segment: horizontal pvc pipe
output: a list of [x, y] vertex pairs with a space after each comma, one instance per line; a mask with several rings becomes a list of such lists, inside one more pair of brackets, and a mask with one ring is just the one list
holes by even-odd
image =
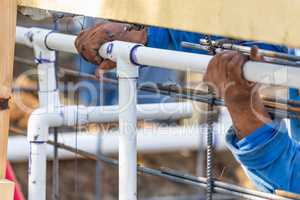
[[59, 49], [59, 51], [67, 52], [72, 53], [77, 53], [77, 51], [74, 42], [75, 44], [75, 40], [76, 36], [72, 35], [65, 34], [59, 33], [52, 33], [48, 35], [46, 42], [47, 46], [51, 49], [55, 49], [53, 50]]
[[[192, 127], [168, 127], [138, 130], [137, 143], [137, 148], [139, 152], [146, 153], [170, 152], [184, 150], [197, 150], [200, 145], [204, 150], [205, 148], [206, 126], [196, 126]], [[91, 153], [96, 154], [97, 150], [97, 145], [98, 135], [86, 132], [78, 132], [77, 137], [75, 133], [60, 133], [59, 135], [58, 142], [74, 147], [76, 143], [76, 137], [77, 139], [77, 148]], [[29, 153], [29, 144], [26, 138], [22, 136], [9, 136], [8, 151], [8, 157], [11, 162], [22, 162], [27, 161]], [[118, 153], [118, 141], [119, 131], [108, 131], [101, 134], [103, 135], [101, 139], [101, 151], [105, 154], [113, 154]], [[224, 150], [226, 149], [223, 135], [216, 131], [215, 134], [215, 145], [218, 150]], [[76, 158], [74, 154], [64, 150], [59, 150], [59, 159], [71, 159]], [[47, 155], [48, 159], [53, 159], [53, 147], [49, 144], [47, 150]], [[53, 140], [52, 134], [49, 139]], [[15, 147], [18, 147], [17, 152]]]
[[[139, 65], [145, 65], [164, 68], [186, 71], [200, 72], [204, 72], [213, 56], [192, 53], [188, 53], [175, 51], [152, 48], [142, 46], [138, 46], [131, 43], [119, 41], [115, 41], [104, 44], [99, 51], [101, 56], [114, 61], [121, 55], [124, 59], [128, 59], [128, 62], [133, 62]], [[247, 80], [260, 83], [278, 85], [299, 88], [300, 86], [300, 78], [296, 78], [300, 76], [300, 68], [292, 66], [281, 65], [259, 62], [248, 61], [245, 65], [243, 71], [244, 76]]]
[[31, 47], [33, 46], [29, 39], [31, 37], [30, 34], [30, 28], [28, 28], [17, 26], [16, 29], [16, 43], [19, 44], [27, 45], [27, 46]]
[[[48, 108], [41, 108], [34, 111], [31, 115], [29, 121], [28, 132], [33, 134], [32, 137], [36, 138], [35, 141], [39, 137], [35, 131], [41, 129], [45, 130], [52, 127], [67, 126], [72, 126], [77, 123], [83, 124], [97, 122], [114, 122], [118, 120], [119, 106], [102, 106], [96, 107], [74, 106], [70, 106], [64, 106], [58, 107], [53, 110], [48, 110]], [[191, 103], [187, 102], [188, 103], [177, 103], [155, 104], [151, 104], [137, 105], [137, 115], [138, 119], [155, 120], [163, 120], [176, 119], [187, 118], [192, 116], [193, 107]], [[42, 136], [43, 140], [46, 139]], [[77, 121], [77, 117], [79, 118]]]
[[[185, 71], [204, 72], [212, 56], [174, 51], [144, 47], [140, 47], [133, 49], [137, 44], [135, 44], [124, 42], [116, 41], [114, 42], [103, 45], [99, 52], [102, 56], [116, 61], [117, 56], [120, 55], [127, 59], [132, 59], [137, 63], [141, 65], [146, 65]], [[300, 68], [289, 66], [249, 61], [244, 65], [244, 76], [247, 80], [267, 84], [271, 84], [299, 88], [300, 86]], [[76, 39], [76, 36], [58, 33], [50, 33], [47, 37], [46, 42], [47, 46], [54, 50], [67, 52], [70, 53], [77, 53], [74, 43]], [[33, 29], [21, 27], [18, 26], [16, 34], [16, 42], [23, 45], [32, 46], [29, 39]], [[50, 32], [47, 29], [39, 29], [39, 31], [43, 31]]]
[[48, 48], [53, 50], [65, 52], [70, 53], [77, 54], [77, 51], [75, 45], [76, 36], [74, 35], [67, 34], [57, 33], [48, 29], [36, 28], [29, 28], [18, 26], [16, 28], [16, 43], [25, 45], [29, 47], [33, 47], [32, 41], [34, 33], [35, 34], [45, 35], [43, 36], [45, 37], [35, 38], [36, 39], [41, 41], [36, 41], [41, 44], [45, 43]]
[[204, 72], [206, 68], [212, 57], [212, 56], [200, 54], [195, 54], [176, 51], [156, 49], [156, 48], [143, 47], [139, 47], [135, 52], [135, 54], [136, 62], [143, 65], [155, 66], [165, 68], [171, 68], [177, 70], [185, 71]]
[[[192, 116], [193, 108], [192, 104], [188, 102], [189, 103], [175, 103], [155, 104], [151, 104], [137, 105], [137, 119], [154, 120], [171, 120], [184, 118], [188, 118]], [[119, 106], [105, 106], [103, 107], [88, 107], [88, 118], [89, 122], [108, 122], [117, 121], [119, 114]]]

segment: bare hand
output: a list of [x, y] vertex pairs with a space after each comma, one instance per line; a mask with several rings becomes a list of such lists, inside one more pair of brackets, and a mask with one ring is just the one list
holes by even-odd
[[[262, 100], [261, 100], [255, 84], [248, 81], [243, 78], [243, 66], [247, 60], [247, 57], [236, 51], [228, 51], [216, 55], [209, 64], [204, 79], [214, 90], [218, 97], [223, 97], [230, 113], [237, 133], [237, 137], [241, 139], [249, 135], [264, 124], [270, 122], [271, 120], [264, 107]], [[263, 59], [258, 54], [257, 48], [252, 48], [250, 56], [252, 60], [260, 61]]]
[[238, 52], [234, 51], [226, 51], [216, 55], [211, 61], [208, 66], [206, 73], [204, 77], [204, 81], [208, 83], [213, 89], [217, 96], [217, 97], [221, 97], [225, 99], [225, 101], [236, 101], [242, 98], [249, 98], [252, 89], [254, 85], [248, 81], [243, 78], [242, 69], [243, 66], [247, 60], [247, 57]]

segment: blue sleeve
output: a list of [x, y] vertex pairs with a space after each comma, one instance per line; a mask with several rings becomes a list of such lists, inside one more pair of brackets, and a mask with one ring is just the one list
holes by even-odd
[[205, 51], [191, 50], [193, 49], [183, 48], [181, 46], [181, 42], [184, 41], [195, 43], [199, 43], [199, 40], [204, 37], [203, 36], [202, 34], [195, 33], [182, 31], [163, 28], [153, 27], [149, 27], [148, 30], [148, 39], [147, 46], [150, 47], [157, 48], [174, 50], [181, 51], [199, 53], [206, 53]]
[[[181, 42], [184, 41], [194, 43], [199, 43], [199, 40], [205, 36], [204, 34], [182, 31], [170, 29], [155, 27], [151, 27], [151, 25], [148, 29], [148, 41], [147, 46], [150, 47], [157, 48], [174, 50], [181, 51], [206, 54], [208, 53], [206, 51], [194, 50], [187, 48], [182, 48], [181, 46]], [[237, 44], [241, 44], [247, 46], [256, 46], [263, 49], [279, 52], [283, 52], [287, 54], [288, 50], [286, 47], [282, 46], [269, 44], [256, 41], [236, 41]], [[215, 36], [211, 36], [210, 35], [211, 39], [216, 40], [224, 38], [225, 37]]]
[[243, 166], [249, 176], [261, 191], [269, 192], [273, 192], [277, 189], [288, 191], [296, 193], [300, 193], [300, 148], [298, 144], [288, 136], [287, 130], [284, 123], [275, 123], [265, 125], [259, 128], [249, 136], [239, 141], [236, 137], [234, 129], [230, 129], [227, 134], [226, 139], [229, 148], [237, 159]]
[[[291, 118], [290, 120], [291, 130], [291, 134], [292, 138], [299, 142], [300, 142], [300, 120], [297, 118]], [[289, 99], [291, 100], [300, 101], [299, 89], [295, 89], [291, 88], [289, 90]]]

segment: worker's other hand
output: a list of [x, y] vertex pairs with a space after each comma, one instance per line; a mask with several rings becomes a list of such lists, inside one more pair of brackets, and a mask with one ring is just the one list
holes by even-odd
[[[248, 59], [247, 56], [235, 51], [226, 51], [215, 56], [209, 64], [204, 79], [212, 88], [218, 97], [223, 97], [232, 118], [236, 132], [237, 137], [241, 139], [249, 135], [264, 124], [272, 121], [265, 109], [264, 105], [259, 95], [257, 84], [255, 84], [244, 79], [243, 74], [243, 66]], [[259, 54], [257, 48], [252, 48], [250, 56], [251, 60], [260, 61], [263, 59]]]
[[[211, 87], [218, 97], [224, 98], [226, 103], [242, 102], [247, 99], [250, 99], [251, 95], [252, 88], [254, 87], [254, 84], [248, 81], [243, 78], [242, 68], [248, 58], [244, 55], [238, 52], [234, 51], [224, 51], [226, 52], [219, 53], [211, 60], [208, 66], [206, 73], [204, 77], [204, 81]], [[256, 54], [253, 55], [256, 56]]]
[[115, 63], [107, 59], [102, 59], [98, 52], [98, 51], [103, 44], [107, 42], [117, 40], [131, 42], [135, 43], [146, 44], [147, 40], [147, 30], [143, 29], [139, 31], [133, 30], [127, 30], [128, 25], [120, 23], [109, 22], [105, 22], [97, 25], [91, 28], [85, 30], [80, 33], [75, 42], [75, 45], [80, 55], [86, 60], [90, 62], [99, 66], [96, 71], [96, 76], [101, 76], [103, 70], [107, 70], [115, 68]]

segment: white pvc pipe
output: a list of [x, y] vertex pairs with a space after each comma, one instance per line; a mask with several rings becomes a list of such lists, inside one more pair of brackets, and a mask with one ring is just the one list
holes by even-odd
[[58, 126], [63, 124], [63, 118], [57, 110], [60, 108], [59, 94], [55, 71], [55, 65], [56, 57], [55, 52], [49, 49], [45, 42], [41, 42], [52, 32], [34, 29], [32, 33], [26, 33], [29, 40], [25, 41], [34, 48], [35, 61], [37, 64], [38, 73], [39, 97], [40, 109], [35, 111], [30, 117], [28, 127], [29, 132], [28, 137], [30, 144], [28, 183], [28, 200], [46, 200], [46, 172], [47, 146], [46, 142], [48, 137], [50, 126]]
[[[137, 130], [137, 151], [141, 153], [155, 153], [168, 152], [192, 150], [197, 150], [201, 148], [205, 149], [207, 129], [205, 125], [200, 126], [189, 126], [167, 127], [157, 127]], [[101, 134], [101, 152], [106, 155], [119, 153], [118, 152], [119, 131], [96, 132], [98, 133], [87, 132], [69, 133], [60, 133], [58, 137], [58, 142], [76, 148], [75, 144], [77, 139], [77, 148], [96, 155], [97, 149], [97, 134]], [[29, 153], [29, 144], [25, 136], [10, 136], [8, 143], [8, 159], [12, 162], [22, 162], [27, 161]], [[226, 132], [227, 126], [223, 131], [216, 123], [214, 129], [215, 141], [215, 150], [226, 150], [226, 146], [224, 138], [224, 133]], [[59, 150], [59, 158], [66, 160], [75, 158], [75, 154], [71, 152], [63, 150]], [[47, 159], [49, 160], [53, 159], [53, 145], [47, 145]], [[53, 140], [53, 135], [49, 135], [49, 140]], [[16, 151], [16, 147], [18, 147], [18, 151]]]
[[[142, 46], [138, 47], [132, 43], [117, 41], [104, 44], [99, 51], [100, 55], [105, 58], [115, 61], [120, 55], [129, 62], [133, 62], [140, 65], [145, 65], [164, 68], [179, 70], [183, 71], [204, 72], [213, 56], [190, 53], [187, 53], [146, 47]], [[247, 80], [260, 83], [278, 85], [296, 88], [300, 87], [300, 68], [289, 66], [266, 63], [249, 61], [245, 65], [243, 71], [244, 76]]]
[[[145, 47], [138, 47], [134, 56], [138, 64], [184, 71], [204, 72], [212, 56], [174, 51]], [[290, 87], [299, 88], [300, 84], [300, 68], [289, 66], [249, 61], [244, 67], [243, 73], [245, 78], [250, 81], [261, 83], [278, 85]], [[70, 53], [77, 53], [74, 43], [77, 36], [58, 33], [52, 33], [47, 36], [46, 44], [51, 48], [58, 51], [62, 51]], [[33, 33], [33, 29], [18, 26], [16, 34], [16, 43], [32, 46], [29, 40], [32, 33]], [[113, 54], [108, 55], [107, 50], [111, 43], [104, 44], [99, 53], [104, 57], [109, 58], [115, 61], [117, 56], [114, 52], [119, 52], [115, 49], [123, 48], [127, 49], [129, 42], [126, 46], [123, 42], [113, 42]], [[131, 49], [127, 50], [128, 58], [130, 55]], [[38, 29], [41, 31], [50, 32], [46, 29]]]
[[[120, 109], [119, 110], [119, 106], [100, 106], [96, 107], [76, 106], [62, 106], [58, 107], [51, 112], [46, 108], [40, 108], [34, 111], [29, 118], [28, 133], [30, 141], [39, 141], [48, 139], [43, 132], [52, 127], [67, 126], [74, 126], [76, 123], [83, 124], [98, 122], [113, 122], [117, 121], [119, 116], [119, 112], [123, 112], [127, 107], [127, 103], [126, 106]], [[155, 120], [160, 119], [158, 120], [178, 119], [191, 117], [193, 108], [191, 103], [167, 103], [165, 104], [144, 104], [136, 106], [138, 119]], [[123, 96], [128, 99], [132, 99], [128, 96]]]
[[[64, 106], [60, 107], [55, 107], [50, 110], [46, 107], [35, 110], [30, 116], [28, 126], [28, 139], [30, 144], [29, 169], [29, 184], [28, 199], [33, 200], [37, 199], [42, 200], [46, 198], [46, 161], [47, 145], [46, 143], [48, 139], [49, 128], [63, 126], [63, 125], [72, 126], [78, 122], [80, 124], [84, 124], [94, 122], [103, 122], [116, 121], [118, 118], [118, 113], [119, 111], [116, 106], [100, 107], [92, 107], [88, 108], [84, 106]], [[150, 105], [139, 105], [139, 118], [156, 119], [156, 115], [163, 112], [162, 108], [160, 104], [154, 104]], [[187, 116], [191, 116], [191, 105], [187, 103], [175, 103], [166, 105], [169, 110], [176, 107], [182, 107], [181, 112], [179, 111], [178, 117]], [[177, 115], [169, 111], [169, 113], [161, 114], [160, 119], [168, 119]], [[123, 96], [128, 100], [130, 96]], [[149, 112], [151, 108], [157, 110]], [[125, 130], [127, 123], [123, 124]], [[136, 106], [136, 104], [132, 104], [132, 106]], [[126, 95], [131, 93], [125, 93]], [[126, 109], [126, 104], [124, 108]]]
[[48, 48], [56, 51], [60, 51], [70, 53], [77, 54], [77, 51], [75, 45], [76, 36], [74, 35], [58, 33], [52, 31], [48, 29], [36, 28], [29, 28], [18, 26], [16, 28], [16, 43], [25, 45], [29, 47], [33, 47], [32, 41], [33, 35], [38, 34], [42, 34], [45, 36], [40, 38], [36, 38], [41, 45], [47, 44], [46, 45]]
[[177, 70], [195, 72], [199, 72], [203, 73], [212, 57], [213, 56], [198, 54], [186, 53], [177, 51], [165, 50], [161, 51], [160, 49], [144, 47], [139, 47], [135, 52], [136, 60], [138, 64], [144, 65], [155, 66], [165, 68], [171, 68]]
[[74, 44], [76, 36], [72, 35], [57, 33], [51, 33], [47, 38], [46, 42], [48, 47], [52, 49], [59, 49], [59, 51], [67, 52], [72, 53], [77, 53], [77, 52], [76, 48]]
[[28, 200], [42, 200], [46, 199], [46, 160], [47, 146], [46, 141], [48, 140], [49, 128], [52, 126], [59, 126], [63, 125], [64, 120], [62, 115], [58, 112], [48, 113], [48, 108], [42, 108], [37, 110], [32, 113], [29, 119], [28, 128], [28, 138], [30, 146], [29, 162], [28, 179]]
[[25, 45], [29, 47], [32, 47], [32, 43], [29, 40], [30, 36], [31, 37], [29, 33], [30, 32], [30, 28], [20, 27], [22, 26], [17, 26], [16, 29], [16, 42], [17, 44], [21, 44]]
[[119, 129], [120, 133], [119, 138], [119, 200], [137, 200], [137, 137], [136, 133], [137, 125], [137, 84], [138, 70], [137, 66], [132, 65], [127, 62], [125, 62], [121, 59], [117, 59], [117, 69], [119, 81]]
[[[189, 102], [184, 103], [176, 103], [154, 104], [145, 104], [137, 105], [137, 119], [154, 120], [174, 120], [184, 118], [188, 118], [192, 116], [193, 108], [193, 104]], [[101, 107], [87, 107], [88, 111], [88, 116], [89, 122], [108, 122], [117, 121], [119, 114], [119, 106], [103, 106]]]

